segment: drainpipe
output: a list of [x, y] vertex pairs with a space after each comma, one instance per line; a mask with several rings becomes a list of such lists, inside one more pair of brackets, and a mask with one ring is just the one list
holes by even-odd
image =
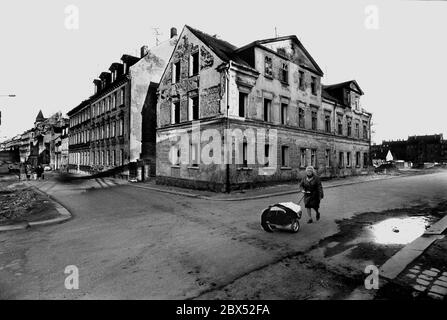
[[[230, 80], [230, 73], [229, 71], [231, 67], [231, 59], [228, 66], [226, 70], [226, 89], [227, 97], [226, 101], [227, 105], [226, 112], [226, 134], [228, 139], [228, 133], [230, 128], [229, 117], [229, 100], [230, 94], [229, 96]], [[230, 194], [230, 163], [229, 163], [232, 158], [231, 154], [227, 156], [229, 157], [229, 158], [226, 165], [226, 192]]]

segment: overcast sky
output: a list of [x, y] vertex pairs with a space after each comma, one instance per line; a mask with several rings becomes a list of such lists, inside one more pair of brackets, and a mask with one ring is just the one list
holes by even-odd
[[[360, 0], [298, 1], [276, 0], [272, 1], [228, 0], [161, 1], [61, 0], [2, 0], [0, 4], [0, 94], [17, 94], [16, 98], [0, 98], [2, 121], [0, 128], [0, 140], [22, 132], [32, 126], [40, 108], [46, 117], [58, 111], [65, 113], [92, 94], [94, 78], [104, 71], [124, 53], [137, 55], [142, 44], [155, 45], [154, 26], [161, 30], [160, 40], [168, 40], [170, 27], [175, 26], [180, 31], [185, 23], [211, 34], [218, 34], [222, 39], [241, 47], [253, 40], [274, 37], [276, 28], [279, 36], [296, 34], [325, 73], [323, 84], [330, 84], [355, 78], [365, 93], [362, 99], [363, 106], [373, 114], [374, 129], [373, 140], [405, 138], [409, 135], [443, 133], [447, 139], [445, 94], [447, 67], [447, 45], [446, 41], [447, 21], [447, 1], [364, 1]], [[66, 7], [74, 4], [79, 10], [79, 29], [66, 29], [67, 16]], [[375, 20], [374, 8], [379, 11]]]

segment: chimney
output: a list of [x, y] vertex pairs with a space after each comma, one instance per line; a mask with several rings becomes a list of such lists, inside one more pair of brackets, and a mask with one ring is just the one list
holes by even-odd
[[173, 26], [170, 30], [170, 37], [171, 39], [175, 37], [176, 35], [177, 37], [177, 29], [174, 27]]
[[146, 55], [148, 54], [149, 50], [147, 45], [145, 45], [141, 47], [140, 56], [142, 58]]

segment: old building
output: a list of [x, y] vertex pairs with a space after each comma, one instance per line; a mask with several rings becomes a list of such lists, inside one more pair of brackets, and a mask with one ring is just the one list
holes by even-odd
[[323, 72], [295, 35], [291, 36], [255, 41], [245, 46], [238, 48], [225, 41], [185, 25], [180, 35], [178, 43], [163, 75], [158, 90], [157, 115], [157, 182], [220, 191], [260, 184], [298, 179], [302, 176], [306, 165], [313, 165], [321, 175], [328, 177], [341, 175], [360, 174], [369, 168], [370, 123], [371, 115], [360, 107], [360, 96], [364, 94], [355, 80], [324, 87], [321, 83]]
[[70, 171], [92, 173], [122, 167], [121, 177], [141, 179], [150, 174], [150, 167], [155, 172], [155, 163], [156, 89], [162, 73], [176, 43], [176, 33], [173, 28], [170, 40], [161, 43], [150, 50], [146, 45], [141, 48], [140, 58], [126, 54], [121, 57], [121, 62], [112, 64], [107, 72], [101, 73], [98, 79], [94, 80], [94, 94], [79, 105], [67, 113], [70, 119], [69, 160]]
[[[39, 111], [34, 124], [34, 128], [26, 132], [22, 137], [22, 149], [23, 161], [29, 163], [33, 166], [41, 165], [48, 166], [52, 169], [56, 169], [55, 141], [60, 135], [63, 129], [68, 127], [68, 119], [64, 118], [59, 111], [48, 118], [43, 117], [42, 111]], [[26, 159], [26, 157], [29, 151], [29, 155]]]
[[407, 140], [398, 140], [382, 141], [382, 144], [371, 146], [373, 159], [384, 161], [388, 150], [392, 154], [394, 160], [401, 160], [415, 164], [415, 165], [430, 162], [447, 163], [447, 140], [444, 140], [442, 134], [437, 134], [433, 135], [410, 136]]

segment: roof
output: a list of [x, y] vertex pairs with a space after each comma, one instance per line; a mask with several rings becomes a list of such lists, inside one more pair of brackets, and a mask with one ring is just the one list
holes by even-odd
[[230, 43], [226, 41], [219, 39], [214, 36], [212, 36], [201, 31], [186, 25], [187, 28], [201, 41], [205, 44], [221, 59], [225, 62], [227, 62], [231, 60], [237, 63], [252, 68], [249, 64], [236, 54], [237, 47]]
[[355, 80], [351, 80], [331, 85], [327, 85], [323, 86], [328, 90], [331, 90], [340, 88], [345, 87], [350, 87], [351, 83], [355, 85], [357, 89], [356, 91], [362, 95], [364, 94], [364, 93], [358, 84]]
[[35, 122], [40, 122], [45, 120], [45, 119], [41, 110], [40, 110], [36, 118]]
[[67, 115], [70, 116], [72, 115], [83, 108], [89, 104], [90, 100], [89, 99], [85, 99], [87, 100], [82, 101], [79, 105], [67, 112]]
[[286, 36], [274, 38], [270, 38], [261, 40], [257, 40], [250, 43], [238, 49], [237, 52], [245, 51], [246, 50], [250, 48], [255, 46], [259, 46], [265, 49], [267, 49], [262, 45], [264, 44], [274, 42], [282, 41], [286, 40], [290, 40], [296, 43], [306, 56], [311, 62], [317, 71], [317, 73], [321, 76], [323, 76], [323, 72], [311, 55], [309, 53], [302, 44], [301, 42], [296, 35], [288, 35], [290, 36]]

